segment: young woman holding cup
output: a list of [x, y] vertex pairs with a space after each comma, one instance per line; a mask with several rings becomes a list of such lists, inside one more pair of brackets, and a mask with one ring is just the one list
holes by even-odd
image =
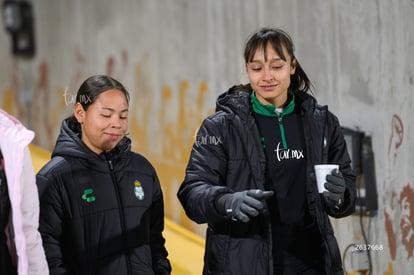
[[[311, 84], [294, 53], [293, 41], [284, 30], [264, 28], [253, 34], [245, 44], [244, 59], [249, 83], [245, 85], [236, 85], [218, 97], [215, 113], [204, 120], [197, 134], [196, 141], [203, 138], [208, 141], [210, 136], [221, 142], [206, 142], [194, 144], [186, 171], [186, 176], [178, 192], [178, 196], [188, 216], [198, 223], [208, 223], [204, 270], [203, 274], [343, 274], [340, 253], [328, 215], [337, 218], [348, 216], [354, 211], [355, 197], [355, 177], [352, 171], [345, 141], [337, 118], [324, 106], [318, 105], [315, 98], [308, 94]], [[326, 190], [322, 195], [318, 192], [313, 165], [329, 163], [340, 165], [326, 178]]]

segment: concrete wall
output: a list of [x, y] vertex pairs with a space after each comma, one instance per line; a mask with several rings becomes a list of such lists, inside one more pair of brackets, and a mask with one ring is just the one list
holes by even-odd
[[[329, 105], [344, 126], [363, 131], [372, 138], [376, 169], [379, 209], [375, 217], [362, 219], [370, 244], [377, 245], [371, 252], [375, 274], [409, 274], [414, 267], [414, 236], [410, 239], [414, 226], [414, 202], [414, 188], [413, 125], [414, 47], [413, 22], [414, 0], [333, 0], [293, 1], [271, 0], [242, 1], [186, 0], [165, 1], [123, 0], [116, 1], [104, 0], [33, 0], [37, 46], [36, 57], [29, 59], [15, 58], [10, 53], [10, 36], [0, 26], [0, 105], [36, 132], [35, 143], [47, 149], [52, 149], [63, 118], [71, 114], [73, 99], [81, 82], [91, 74], [105, 73], [116, 77], [128, 87], [132, 95], [130, 129], [135, 149], [148, 157], [158, 170], [166, 197], [166, 215], [203, 236], [205, 226], [197, 226], [186, 218], [177, 201], [175, 195], [182, 178], [195, 132], [203, 117], [213, 111], [215, 99], [218, 94], [234, 84], [246, 81], [242, 59], [243, 46], [247, 36], [262, 26], [282, 27], [290, 33], [296, 43], [296, 55], [316, 87], [316, 95], [320, 103]], [[355, 216], [333, 221], [342, 251], [352, 243], [363, 243], [359, 217]], [[344, 262], [348, 270], [352, 268], [349, 252]]]

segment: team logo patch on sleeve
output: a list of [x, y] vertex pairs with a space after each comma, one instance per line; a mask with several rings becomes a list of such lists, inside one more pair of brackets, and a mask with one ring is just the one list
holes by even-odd
[[137, 179], [134, 184], [135, 185], [134, 187], [134, 191], [135, 195], [138, 200], [143, 200], [144, 198], [144, 191], [143, 187], [142, 187], [140, 182]]

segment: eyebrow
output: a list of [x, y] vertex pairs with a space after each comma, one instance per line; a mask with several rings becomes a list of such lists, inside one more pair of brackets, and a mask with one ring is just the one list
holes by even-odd
[[[279, 56], [278, 58], [274, 58], [270, 60], [269, 61], [269, 62], [280, 61], [286, 61], [281, 58]], [[257, 60], [253, 59], [255, 60], [250, 61], [250, 63], [259, 62], [257, 63], [262, 63], [262, 62], [261, 60]]]
[[[113, 112], [117, 111], [113, 109], [108, 107], [102, 107], [103, 110], [107, 110]], [[124, 112], [128, 112], [130, 110], [128, 109], [124, 109], [120, 111], [122, 112], [120, 113]]]

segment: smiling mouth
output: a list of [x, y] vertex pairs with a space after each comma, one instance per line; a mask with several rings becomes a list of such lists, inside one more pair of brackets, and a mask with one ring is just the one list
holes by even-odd
[[262, 89], [266, 91], [272, 90], [277, 86], [275, 85], [267, 85], [265, 86], [261, 86]]
[[106, 136], [107, 134], [110, 138], [115, 139], [119, 138], [121, 135], [119, 134], [106, 133]]

